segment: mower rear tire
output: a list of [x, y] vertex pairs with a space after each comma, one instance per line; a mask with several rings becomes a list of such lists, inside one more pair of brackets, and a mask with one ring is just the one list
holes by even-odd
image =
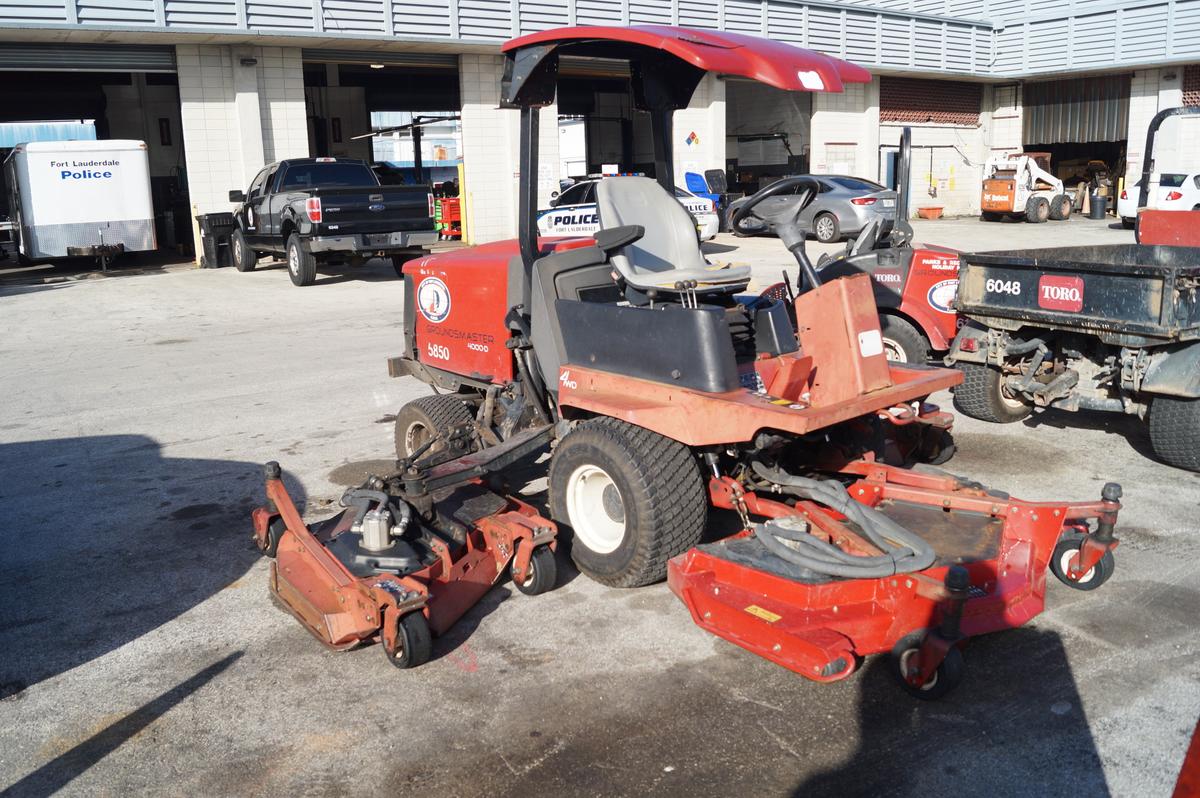
[[1002, 384], [1003, 375], [997, 368], [983, 364], [960, 362], [954, 365], [964, 374], [964, 382], [954, 389], [953, 400], [956, 409], [968, 416], [980, 420], [996, 423], [1013, 423], [1028, 417], [1032, 411], [1031, 406], [1023, 401], [1006, 396]]
[[923, 629], [908, 634], [896, 643], [890, 655], [893, 673], [905, 691], [917, 699], [928, 701], [938, 700], [955, 688], [962, 680], [965, 668], [961, 652], [957, 647], [951, 647], [942, 662], [927, 682], [919, 687], [910, 683], [905, 676], [911, 658], [918, 653], [926, 633]]
[[1193, 471], [1200, 471], [1200, 400], [1158, 395], [1151, 400], [1148, 416], [1149, 433], [1152, 449], [1159, 459], [1172, 466]]
[[[427, 442], [433, 436], [445, 434], [458, 427], [472, 422], [474, 417], [465, 403], [453, 394], [437, 394], [418, 398], [405, 404], [397, 414], [395, 421], [395, 440], [397, 457], [401, 459], [408, 457]], [[427, 453], [435, 453], [445, 448], [445, 443], [437, 443]]]
[[432, 654], [432, 636], [428, 621], [418, 609], [401, 616], [396, 621], [396, 644], [394, 649], [389, 649], [386, 643], [381, 646], [389, 662], [398, 669], [408, 669], [417, 667], [428, 661]]
[[317, 265], [316, 258], [307, 245], [297, 234], [293, 233], [288, 239], [286, 247], [286, 256], [289, 275], [294, 285], [301, 287], [312, 285], [316, 281]]
[[1115, 560], [1111, 550], [1107, 551], [1095, 566], [1079, 578], [1073, 580], [1068, 577], [1070, 562], [1080, 550], [1084, 537], [1080, 534], [1067, 534], [1055, 546], [1049, 565], [1052, 572], [1062, 583], [1076, 590], [1087, 591], [1093, 590], [1104, 584], [1112, 575], [1115, 569]]
[[522, 582], [513, 577], [513, 583], [519, 591], [526, 595], [537, 595], [547, 592], [555, 587], [557, 580], [557, 565], [553, 551], [547, 545], [540, 545], [533, 550], [526, 579]]
[[1070, 197], [1064, 193], [1051, 198], [1049, 205], [1049, 219], [1057, 221], [1067, 220], [1071, 214], [1072, 207]]
[[889, 361], [924, 365], [929, 358], [929, 345], [921, 331], [905, 319], [890, 315], [881, 315], [879, 318], [885, 354]]
[[1029, 198], [1025, 210], [1025, 221], [1029, 223], [1045, 223], [1050, 216], [1050, 203], [1043, 197], [1035, 196]]
[[707, 518], [707, 498], [696, 458], [684, 444], [653, 432], [610, 417], [585, 421], [561, 439], [553, 453], [548, 475], [552, 518], [572, 528], [571, 557], [580, 570], [594, 580], [611, 587], [636, 587], [664, 580], [668, 561], [700, 542]]

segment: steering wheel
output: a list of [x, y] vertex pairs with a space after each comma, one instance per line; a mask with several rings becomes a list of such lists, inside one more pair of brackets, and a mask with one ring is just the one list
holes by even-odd
[[731, 220], [731, 227], [740, 232], [752, 233], [756, 231], [743, 225], [754, 209], [766, 200], [783, 195], [795, 193], [797, 198], [795, 203], [771, 203], [755, 213], [792, 253], [800, 267], [803, 276], [812, 287], [819, 286], [821, 282], [805, 251], [805, 242], [808, 231], [807, 226], [801, 223], [799, 217], [818, 195], [820, 186], [816, 179], [806, 176], [800, 176], [780, 179], [751, 196], [737, 210]]

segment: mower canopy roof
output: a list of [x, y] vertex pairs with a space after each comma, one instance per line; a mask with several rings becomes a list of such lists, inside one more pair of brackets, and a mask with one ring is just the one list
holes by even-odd
[[[865, 68], [809, 50], [753, 36], [725, 32], [653, 25], [624, 27], [588, 26], [553, 29], [512, 39], [501, 48], [509, 60], [502, 100], [511, 105], [545, 105], [554, 97], [546, 92], [545, 80], [557, 71], [557, 53], [581, 56], [631, 61], [636, 92], [645, 109], [662, 104], [675, 108], [685, 107], [700, 78], [707, 72], [753, 79], [784, 90], [842, 92], [846, 83], [868, 83], [871, 78]], [[668, 91], [666, 96], [654, 96], [658, 92], [644, 92], [637, 84], [661, 67], [683, 82], [676, 91]]]

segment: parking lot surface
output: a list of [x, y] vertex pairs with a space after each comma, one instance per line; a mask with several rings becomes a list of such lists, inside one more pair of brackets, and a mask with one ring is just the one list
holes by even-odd
[[[414, 671], [396, 671], [374, 646], [342, 654], [327, 651], [267, 599], [267, 563], [251, 545], [249, 511], [261, 498], [261, 462], [278, 459], [310, 519], [329, 515], [343, 489], [388, 466], [393, 453], [391, 414], [428, 388], [410, 379], [388, 379], [384, 360], [401, 348], [402, 285], [384, 263], [295, 289], [284, 268], [187, 270], [58, 283], [0, 285], [0, 488], [5, 520], [0, 529], [0, 787], [15, 795], [64, 794], [457, 795], [1169, 795], [1200, 706], [1200, 477], [1153, 462], [1143, 426], [1133, 417], [1047, 412], [1008, 427], [958, 419], [958, 454], [945, 468], [1026, 499], [1092, 500], [1110, 479], [1125, 485], [1115, 577], [1096, 593], [1075, 592], [1050, 578], [1047, 612], [1022, 629], [975, 640], [966, 648], [963, 686], [939, 703], [917, 703], [899, 690], [879, 657], [847, 681], [821, 686], [700, 631], [664, 584], [630, 591], [604, 588], [562, 564], [559, 588], [533, 599], [502, 583], [435, 647], [434, 661]], [[949, 220], [916, 225], [918, 239], [969, 249], [1131, 242], [1132, 234], [1086, 219], [1040, 226]], [[721, 236], [709, 246], [714, 258], [750, 262], [760, 286], [792, 264], [776, 239]]]

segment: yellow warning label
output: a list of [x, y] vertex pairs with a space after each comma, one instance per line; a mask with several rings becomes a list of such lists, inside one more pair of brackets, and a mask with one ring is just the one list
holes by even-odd
[[759, 618], [771, 623], [777, 622], [782, 616], [756, 605], [749, 605], [744, 611]]

